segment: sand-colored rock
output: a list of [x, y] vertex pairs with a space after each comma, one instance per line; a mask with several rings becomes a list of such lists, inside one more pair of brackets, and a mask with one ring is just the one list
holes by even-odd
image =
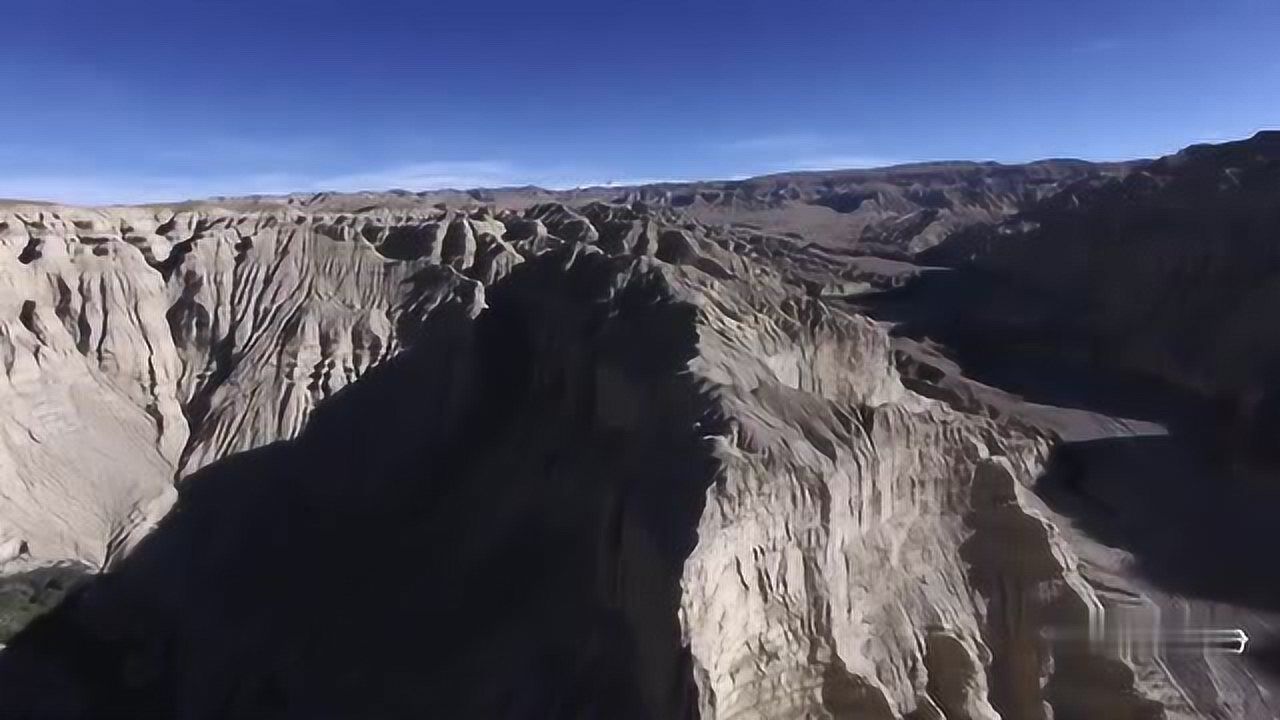
[[[162, 208], [5, 207], [0, 222], [0, 571], [73, 560], [109, 569], [0, 652], [0, 715], [7, 717], [193, 716], [520, 717], [573, 712], [612, 718], [1138, 719], [1228, 712], [1265, 718], [1266, 698], [1221, 683], [1249, 683], [1241, 665], [1216, 660], [1189, 668], [1096, 643], [1051, 643], [1046, 630], [1124, 631], [1170, 601], [1098, 544], [1050, 492], [1063, 448], [1140, 430], [1140, 422], [1027, 401], [972, 379], [951, 335], [914, 339], [908, 331], [952, 327], [983, 340], [1036, 321], [1038, 308], [995, 292], [965, 303], [914, 289], [946, 275], [904, 260], [850, 255], [847, 236], [822, 245], [780, 235], [824, 212], [902, 259], [975, 222], [1032, 247], [1008, 215], [1074, 201], [1066, 188], [1130, 186], [1166, 171], [1057, 162], [1023, 167], [952, 165], [651, 188], [254, 198]], [[969, 229], [930, 252], [941, 258], [985, 235]], [[1016, 269], [982, 243], [968, 257]], [[716, 225], [734, 217], [762, 227]]]
[[[40, 712], [51, 676], [71, 688], [57, 699], [90, 714], [109, 700], [89, 687], [115, 687], [179, 713], [227, 700], [240, 712], [262, 711], [265, 697], [235, 690], [255, 676], [297, 707], [359, 708], [364, 717], [396, 717], [445, 708], [457, 716], [494, 717], [504, 701], [535, 708], [561, 692], [614, 717], [975, 717], [1047, 717], [1043, 688], [1056, 677], [1036, 633], [1044, 618], [1092, 607], [1091, 591], [1049, 523], [1024, 499], [1049, 447], [1047, 437], [952, 408], [905, 389], [894, 367], [890, 338], [878, 324], [812, 296], [787, 268], [820, 262], [801, 253], [779, 268], [730, 249], [764, 242], [754, 234], [713, 232], [653, 214], [656, 258], [634, 241], [630, 253], [607, 255], [594, 247], [610, 230], [581, 231], [586, 215], [544, 206], [534, 211], [553, 234], [578, 228], [556, 248], [516, 259], [527, 223], [509, 245], [455, 215], [449, 232], [480, 247], [472, 268], [462, 256], [387, 260], [361, 230], [361, 218], [190, 222], [181, 254], [159, 269], [184, 310], [173, 352], [191, 399], [207, 398], [187, 444], [179, 507], [110, 574], [16, 640], [0, 661], [7, 712]], [[68, 668], [41, 635], [73, 621], [83, 641], [187, 648], [172, 672], [119, 678], [109, 664], [86, 675]], [[383, 585], [374, 614], [335, 634], [326, 618], [358, 606], [371, 580], [348, 579], [303, 610], [289, 590], [324, 567], [370, 577], [396, 566], [412, 566], [419, 580]], [[408, 637], [427, 645], [444, 617], [451, 626], [508, 628], [468, 640], [468, 657], [511, 658], [496, 666], [388, 651]], [[361, 657], [359, 677], [337, 683], [337, 658]], [[264, 578], [296, 562], [279, 580], [226, 584], [227, 573]], [[505, 588], [486, 590], [469, 578], [468, 562]], [[515, 580], [526, 562], [540, 563], [548, 579]], [[565, 652], [588, 660], [546, 665], [546, 657]], [[256, 626], [255, 638], [209, 630]], [[468, 609], [485, 595], [498, 603], [488, 610]], [[324, 638], [306, 651], [294, 637]], [[488, 289], [458, 273], [476, 270]]]

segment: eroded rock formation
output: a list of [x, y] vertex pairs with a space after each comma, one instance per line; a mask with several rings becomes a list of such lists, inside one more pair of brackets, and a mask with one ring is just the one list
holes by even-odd
[[[487, 195], [371, 198], [351, 196], [238, 200], [173, 208], [81, 209], [31, 205], [9, 208], [0, 220], [0, 493], [0, 567], [12, 573], [63, 560], [109, 567], [0, 651], [0, 715], [7, 717], [468, 717], [1037, 719], [1195, 717], [1213, 705], [1212, 688], [1245, 677], [1235, 666], [1182, 667], [1092, 643], [1052, 643], [1051, 631], [1101, 634], [1163, 602], [1161, 590], [1131, 584], [1125, 564], [1091, 538], [1046, 488], [1075, 433], [1136, 428], [1136, 422], [1036, 404], [970, 378], [945, 344], [968, 332], [971, 344], [1058, 314], [993, 290], [974, 304], [914, 289], [937, 269], [745, 227], [706, 223], [719, 209], [802, 206], [858, 218], [868, 248], [891, 246], [899, 259], [953, 234], [928, 257], [1025, 278], [1011, 255], [1046, 243], [1012, 230], [1094, 188], [1103, 196], [1179, 170], [1168, 159], [1147, 167], [1049, 163], [1008, 171], [989, 166], [933, 166], [762, 190], [760, 183], [698, 189], [693, 200], [659, 187], [597, 202], [586, 190], [560, 198], [529, 190], [518, 204]], [[1263, 718], [1265, 699], [1212, 710]]]

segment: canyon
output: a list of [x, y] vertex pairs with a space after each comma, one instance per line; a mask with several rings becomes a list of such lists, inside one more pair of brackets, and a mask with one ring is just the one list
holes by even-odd
[[[7, 718], [186, 717], [476, 717], [1010, 719], [1275, 718], [1280, 701], [1280, 576], [1270, 564], [1270, 514], [1280, 501], [1274, 442], [1280, 423], [1280, 332], [1272, 311], [1280, 277], [1280, 132], [1135, 162], [939, 163], [728, 181], [552, 191], [530, 188], [216, 198], [172, 205], [91, 208], [0, 202], [0, 607], [8, 645], [0, 654], [0, 714]], [[1166, 648], [1142, 638], [1203, 628], [1243, 628], [1251, 639], [1244, 653]]]

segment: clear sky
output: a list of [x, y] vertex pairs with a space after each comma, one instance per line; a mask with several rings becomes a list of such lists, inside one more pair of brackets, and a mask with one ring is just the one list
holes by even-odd
[[929, 159], [1027, 160], [1052, 156], [1112, 159], [1159, 155], [1193, 142], [1232, 139], [1280, 126], [1280, 0], [647, 0], [557, 2], [357, 0], [9, 0], [0, 12], [0, 196], [93, 203], [183, 199], [217, 194], [527, 184], [550, 186], [745, 176], [789, 169], [853, 167]]

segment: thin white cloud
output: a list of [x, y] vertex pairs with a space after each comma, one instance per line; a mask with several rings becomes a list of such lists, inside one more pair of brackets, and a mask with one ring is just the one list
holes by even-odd
[[39, 200], [85, 205], [131, 204], [169, 202], [225, 196], [268, 195], [329, 191], [338, 192], [488, 188], [533, 185], [553, 190], [606, 186], [620, 187], [651, 184], [688, 182], [703, 178], [671, 176], [640, 176], [609, 172], [596, 167], [566, 165], [529, 167], [501, 160], [419, 161], [378, 169], [326, 174], [310, 174], [294, 172], [195, 175], [189, 174], [143, 174], [123, 176], [21, 175], [0, 176], [0, 198]]
[[773, 153], [803, 151], [810, 151], [828, 144], [821, 136], [811, 133], [776, 133], [715, 143], [713, 147], [718, 150], [736, 153]]
[[276, 194], [298, 189], [302, 179], [286, 174], [257, 174], [242, 176], [199, 177], [174, 175], [76, 176], [65, 175], [7, 176], [0, 178], [0, 197], [88, 205], [131, 204], [154, 202], [171, 202], [225, 195]]
[[791, 167], [797, 170], [828, 170], [876, 168], [902, 164], [903, 160], [877, 156], [836, 154], [815, 156], [798, 159]]
[[851, 144], [848, 139], [827, 137], [811, 132], [782, 132], [719, 143], [714, 146], [719, 151], [737, 156], [740, 160], [734, 164], [748, 172], [738, 174], [746, 176], [801, 170], [824, 170], [869, 168], [897, 164], [900, 160], [881, 156], [850, 152]]
[[418, 190], [479, 187], [521, 184], [530, 175], [505, 162], [480, 160], [415, 163], [372, 171], [319, 175], [286, 172], [204, 176], [183, 174], [111, 176], [74, 176], [66, 175], [0, 176], [0, 197], [92, 205], [170, 202], [219, 196], [270, 195], [297, 192], [381, 190], [395, 189]]
[[707, 177], [646, 176], [622, 176], [606, 179], [585, 180], [578, 182], [557, 182], [535, 183], [544, 188], [554, 190], [561, 190], [577, 188], [604, 187], [632, 187], [648, 185], [675, 184], [734, 178]]
[[416, 163], [370, 172], [358, 172], [333, 176], [312, 181], [304, 190], [332, 190], [337, 191], [382, 190], [397, 188], [419, 190], [450, 188], [464, 189], [468, 188], [516, 184], [523, 172], [508, 163], [499, 161], [418, 162]]
[[751, 176], [795, 170], [820, 170], [873, 167], [895, 164], [892, 159], [858, 155], [810, 153], [772, 159], [767, 162], [736, 163], [731, 172], [713, 173], [713, 177], [669, 176], [636, 176], [568, 165], [541, 168], [527, 167], [501, 160], [422, 161], [373, 170], [325, 174], [286, 172], [236, 174], [38, 175], [0, 175], [0, 198], [46, 201], [85, 205], [160, 203], [225, 196], [280, 195], [297, 192], [347, 192], [401, 189], [412, 191], [534, 185], [554, 190], [602, 186], [617, 187], [716, 179], [743, 179]]

